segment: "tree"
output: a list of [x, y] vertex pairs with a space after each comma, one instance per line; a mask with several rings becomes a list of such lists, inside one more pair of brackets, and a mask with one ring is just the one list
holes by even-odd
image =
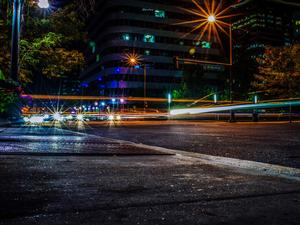
[[84, 36], [84, 24], [76, 13], [76, 5], [70, 4], [52, 13], [46, 18], [41, 19], [35, 15], [34, 5], [32, 12], [28, 15], [27, 28], [20, 43], [20, 80], [24, 83], [32, 82], [32, 74], [38, 74], [47, 78], [59, 78], [68, 76], [80, 71], [84, 64], [84, 57], [80, 47]]
[[1, 88], [0, 89], [0, 115], [4, 113], [9, 106], [9, 105], [14, 103], [15, 102], [17, 98], [17, 94], [16, 93], [12, 91], [8, 91]]
[[11, 10], [9, 6], [9, 1], [7, 0], [2, 0], [4, 1], [0, 1], [0, 50], [0, 68], [1, 78], [4, 79], [6, 78], [9, 70], [10, 55], [10, 51], [9, 36], [10, 38], [9, 32], [10, 22]]
[[70, 73], [78, 71], [83, 64], [84, 60], [83, 54], [76, 50], [68, 50], [61, 47], [63, 35], [50, 32], [44, 36], [40, 38], [36, 38], [31, 41], [23, 40], [20, 41], [20, 48], [21, 52], [20, 63], [20, 79], [23, 83], [27, 83], [32, 82], [32, 77], [34, 73], [40, 74], [48, 78], [58, 78], [70, 74]]
[[[21, 34], [20, 47], [19, 78], [20, 84], [24, 87], [28, 84], [34, 81], [34, 76], [41, 76], [52, 79], [71, 76], [78, 73], [84, 65], [84, 57], [82, 51], [84, 36], [84, 24], [77, 12], [77, 8], [74, 4], [69, 4], [45, 16], [41, 16], [37, 8], [36, 1], [30, 0], [25, 0], [26, 7], [24, 7]], [[1, 0], [0, 6], [0, 81], [4, 79], [10, 83], [9, 77], [11, 38], [11, 19], [12, 1], [8, 0]], [[9, 89], [0, 86], [0, 112], [4, 110], [7, 105], [11, 104], [15, 97], [14, 93]]]
[[253, 89], [258, 92], [262, 92], [266, 95], [275, 98], [283, 98], [300, 97], [300, 45], [299, 44], [280, 48], [270, 47], [265, 50], [263, 57], [257, 59], [258, 64], [259, 62], [258, 73], [254, 75], [255, 80], [252, 84]]
[[[24, 7], [25, 21], [22, 22], [23, 26], [21, 34], [20, 49], [20, 76], [19, 80], [23, 87], [34, 80], [32, 80], [32, 74], [38, 74], [50, 78], [56, 78], [70, 75], [81, 70], [84, 64], [84, 56], [82, 52], [81, 43], [85, 34], [83, 31], [84, 24], [76, 13], [76, 6], [72, 4], [66, 6], [53, 12], [48, 16], [42, 18], [38, 16], [36, 4], [30, 0], [24, 2], [30, 7]], [[0, 59], [0, 69], [5, 76], [8, 77], [10, 62], [10, 33], [11, 25], [9, 16], [6, 16], [4, 21], [0, 24], [1, 28], [0, 41], [5, 44], [1, 46]], [[8, 3], [6, 7], [11, 7]]]

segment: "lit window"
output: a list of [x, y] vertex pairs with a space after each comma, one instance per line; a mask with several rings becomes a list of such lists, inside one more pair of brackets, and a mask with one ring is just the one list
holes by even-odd
[[163, 10], [155, 10], [154, 13], [155, 13], [155, 17], [161, 18], [165, 18], [165, 11]]
[[96, 62], [99, 62], [100, 60], [100, 55], [98, 53], [96, 56]]
[[144, 40], [143, 38], [144, 42], [153, 43], [155, 42], [155, 38], [154, 35], [146, 34], [144, 36]]
[[210, 49], [211, 47], [211, 43], [206, 41], [202, 41], [201, 44], [202, 48]]
[[145, 50], [144, 53], [146, 55], [150, 55], [150, 50]]
[[130, 35], [128, 34], [124, 34], [123, 33], [122, 38], [124, 41], [129, 41], [130, 39]]

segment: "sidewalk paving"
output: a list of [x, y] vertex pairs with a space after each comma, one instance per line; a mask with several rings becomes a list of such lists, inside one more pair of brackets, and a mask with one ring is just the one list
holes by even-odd
[[[162, 149], [149, 149], [145, 146], [137, 146], [128, 142], [119, 141], [50, 128], [45, 129], [37, 128], [10, 128], [0, 130], [0, 148], [9, 143], [24, 147], [22, 154], [14, 155], [12, 147], [8, 154], [0, 154], [0, 224], [129, 224], [173, 224], [283, 224], [298, 224], [300, 217], [300, 182], [296, 179], [286, 179], [279, 176], [269, 176], [252, 174], [235, 166], [224, 167], [219, 164], [214, 165], [192, 155], [186, 156], [180, 153], [168, 154]], [[103, 143], [108, 143], [118, 147], [119, 152], [123, 152], [123, 146], [140, 147], [146, 154], [128, 154], [129, 148], [124, 150], [127, 154], [117, 154], [82, 157], [75, 155], [50, 155], [51, 151], [65, 150], [67, 141], [74, 144], [66, 150], [82, 153], [88, 151], [96, 153], [103, 151]], [[34, 156], [26, 154], [26, 149], [30, 151], [38, 146], [39, 141], [44, 144], [43, 155]]]

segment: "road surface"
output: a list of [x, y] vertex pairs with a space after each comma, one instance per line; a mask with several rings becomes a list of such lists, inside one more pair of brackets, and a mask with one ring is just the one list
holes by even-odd
[[264, 123], [238, 123], [216, 122], [178, 121], [123, 121], [114, 123], [110, 122], [92, 122], [73, 128], [91, 134], [118, 139], [131, 141], [133, 142], [179, 150], [195, 152], [218, 156], [229, 157], [281, 165], [292, 167], [300, 168], [300, 123], [277, 122], [277, 123], [268, 122]]
[[[183, 126], [166, 124], [159, 126], [152, 122], [148, 129], [143, 122], [139, 130], [135, 124], [117, 128], [105, 127], [85, 130], [98, 135], [91, 135], [53, 128], [26, 127], [14, 128], [0, 128], [0, 225], [55, 225], [59, 224], [86, 225], [113, 225], [117, 224], [132, 225], [161, 225], [165, 224], [180, 225], [184, 224], [197, 225], [201, 224], [214, 225], [220, 224], [237, 225], [263, 225], [267, 224], [286, 225], [298, 225], [300, 218], [300, 169], [280, 168], [265, 164], [249, 163], [247, 167], [242, 168], [243, 161], [232, 164], [232, 159], [225, 159], [224, 164], [217, 163], [220, 157], [213, 157], [208, 160], [197, 153], [173, 151], [115, 140], [100, 137], [101, 131], [124, 137], [127, 129], [127, 137], [145, 135], [163, 139], [163, 134], [174, 136], [170, 131], [175, 132], [193, 130], [200, 130], [201, 124]], [[216, 132], [212, 125], [206, 125], [206, 132]], [[287, 176], [280, 176], [284, 170]], [[274, 169], [278, 173], [268, 173]], [[156, 129], [157, 135], [152, 134]], [[180, 142], [178, 138], [174, 142]]]

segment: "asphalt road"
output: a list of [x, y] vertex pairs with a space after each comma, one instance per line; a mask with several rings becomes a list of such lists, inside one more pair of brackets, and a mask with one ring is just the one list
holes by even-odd
[[192, 159], [179, 158], [172, 156], [78, 157], [9, 156], [0, 155], [0, 225], [54, 225], [61, 224], [84, 225], [180, 225], [188, 224], [193, 225], [264, 225], [268, 224], [277, 225], [294, 225], [299, 224], [300, 216], [300, 196], [299, 181], [265, 176], [256, 176], [239, 173], [235, 168], [225, 169], [200, 163]]
[[76, 128], [80, 131], [101, 136], [124, 140], [172, 149], [195, 152], [212, 155], [228, 157], [267, 163], [282, 165], [290, 167], [300, 168], [300, 123], [294, 123], [290, 124], [286, 122], [272, 123], [238, 123], [216, 122], [177, 121], [123, 121], [114, 123], [110, 122], [92, 122]]
[[[166, 154], [158, 154], [158, 148], [150, 148], [125, 142], [48, 127], [21, 127], [17, 128], [0, 128], [0, 225], [53, 225], [61, 224], [84, 225], [114, 225], [118, 224], [131, 225], [181, 225], [185, 224], [196, 225], [253, 225], [295, 225], [300, 223], [300, 201], [299, 170], [288, 168], [289, 174], [296, 170], [295, 176], [283, 176], [266, 173], [255, 166], [247, 169], [234, 165], [222, 165], [213, 160], [205, 160], [195, 153], [181, 152]], [[123, 137], [125, 132], [129, 135], [135, 133], [131, 129], [135, 130], [137, 136], [147, 135], [147, 127], [144, 122], [114, 128], [103, 125], [95, 129], [85, 126], [88, 132], [101, 133], [101, 128]], [[149, 122], [149, 131], [154, 138], [162, 139], [164, 132], [171, 129], [175, 133], [189, 130], [189, 126], [201, 126], [201, 124], [164, 124], [156, 122]], [[221, 124], [208, 124], [207, 127], [216, 126], [226, 126]], [[157, 130], [157, 135], [152, 134]]]

